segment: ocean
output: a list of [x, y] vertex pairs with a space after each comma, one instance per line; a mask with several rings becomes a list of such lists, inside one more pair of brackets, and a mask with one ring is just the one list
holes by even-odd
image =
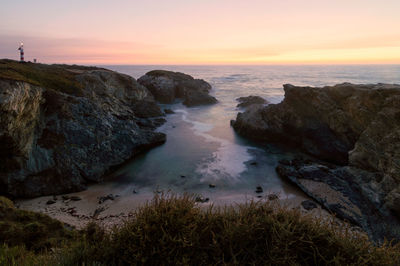
[[[131, 195], [128, 200], [135, 200], [134, 192], [150, 199], [154, 193], [162, 191], [185, 192], [199, 194], [210, 199], [210, 202], [219, 204], [241, 202], [271, 193], [278, 194], [280, 198], [290, 198], [302, 193], [297, 188], [278, 177], [275, 168], [279, 160], [291, 156], [290, 152], [276, 146], [252, 142], [237, 135], [230, 126], [230, 120], [235, 118], [238, 112], [243, 111], [236, 107], [238, 97], [253, 95], [261, 96], [271, 103], [278, 103], [285, 97], [282, 85], [287, 83], [304, 86], [322, 86], [348, 82], [360, 84], [371, 83], [400, 83], [400, 65], [355, 65], [255, 66], [169, 66], [112, 65], [103, 67], [127, 74], [137, 79], [150, 70], [161, 69], [182, 72], [209, 82], [213, 86], [212, 94], [220, 101], [214, 105], [187, 108], [179, 102], [161, 107], [172, 109], [176, 114], [166, 115], [167, 122], [157, 130], [167, 134], [167, 142], [139, 156], [116, 171], [112, 180], [103, 184], [95, 185], [94, 190], [111, 191], [119, 195]], [[264, 194], [255, 194], [256, 186], [262, 186]], [[209, 188], [210, 183], [216, 187]]]

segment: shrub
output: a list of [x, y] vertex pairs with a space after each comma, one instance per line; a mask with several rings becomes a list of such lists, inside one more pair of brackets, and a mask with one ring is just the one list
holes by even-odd
[[261, 203], [252, 202], [234, 207], [201, 209], [195, 202], [194, 196], [156, 195], [152, 202], [139, 209], [133, 218], [120, 227], [116, 227], [108, 233], [96, 225], [90, 225], [85, 231], [85, 241], [68, 251], [72, 264], [87, 263], [101, 263], [105, 265], [135, 265], [139, 264], [154, 265], [240, 265], [244, 264], [257, 265], [395, 265], [400, 264], [400, 247], [386, 243], [381, 246], [375, 246], [360, 234], [352, 233], [348, 230], [340, 229], [330, 223], [308, 216], [301, 215], [299, 211], [274, 206], [267, 202]]

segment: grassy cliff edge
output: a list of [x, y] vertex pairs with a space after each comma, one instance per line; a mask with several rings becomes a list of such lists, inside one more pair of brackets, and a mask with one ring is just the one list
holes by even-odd
[[[37, 228], [43, 228], [37, 231], [45, 234], [33, 234], [28, 242], [22, 238], [17, 229], [7, 235], [2, 234], [0, 250], [0, 264], [11, 265], [135, 265], [139, 264], [150, 265], [236, 265], [240, 264], [271, 265], [400, 265], [400, 246], [387, 243], [377, 246], [363, 236], [310, 216], [303, 216], [298, 211], [277, 207], [267, 202], [261, 203], [251, 202], [245, 205], [220, 209], [212, 208], [203, 209], [195, 203], [194, 196], [156, 195], [152, 201], [138, 210], [135, 215], [121, 226], [107, 231], [92, 223], [80, 232], [67, 230], [61, 224], [53, 227], [57, 222], [45, 216], [16, 209], [8, 199], [0, 198], [2, 223], [17, 224], [22, 228], [30, 228], [32, 223], [38, 223]], [[46, 244], [37, 246], [37, 243], [43, 243], [43, 239], [54, 239]], [[26, 221], [20, 217], [30, 216]]]

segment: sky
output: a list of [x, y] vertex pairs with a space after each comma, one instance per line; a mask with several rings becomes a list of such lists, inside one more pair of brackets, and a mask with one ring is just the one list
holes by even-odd
[[18, 48], [20, 42], [24, 43], [26, 61], [35, 58], [40, 62], [51, 63], [107, 64], [400, 64], [400, 0], [239, 0], [88, 0], [0, 0], [0, 58], [19, 59]]

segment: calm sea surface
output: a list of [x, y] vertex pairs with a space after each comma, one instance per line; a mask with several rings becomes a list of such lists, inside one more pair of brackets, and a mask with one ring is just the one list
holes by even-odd
[[[271, 103], [279, 103], [284, 97], [282, 84], [318, 86], [331, 85], [344, 82], [359, 83], [400, 83], [400, 65], [334, 66], [170, 66], [140, 66], [134, 65], [114, 66], [101, 66], [139, 78], [149, 70], [162, 69], [183, 72], [197, 78], [201, 78], [209, 82], [213, 88], [212, 94], [220, 101], [216, 105], [188, 108], [180, 103], [163, 106], [174, 110], [175, 114], [167, 115], [167, 122], [157, 130], [167, 134], [167, 142], [163, 145], [153, 149], [137, 158], [116, 172], [117, 177], [110, 185], [121, 194], [129, 193], [133, 190], [147, 192], [158, 190], [172, 190], [180, 193], [184, 191], [203, 194], [213, 200], [230, 201], [240, 198], [255, 197], [254, 189], [260, 185], [268, 192], [278, 192], [281, 197], [290, 197], [296, 194], [297, 190], [277, 177], [275, 170], [278, 160], [289, 154], [275, 147], [256, 144], [237, 136], [230, 126], [230, 120], [235, 118], [238, 111], [236, 98], [243, 96], [256, 95], [262, 96]], [[208, 188], [211, 183], [216, 185], [216, 188]]]

